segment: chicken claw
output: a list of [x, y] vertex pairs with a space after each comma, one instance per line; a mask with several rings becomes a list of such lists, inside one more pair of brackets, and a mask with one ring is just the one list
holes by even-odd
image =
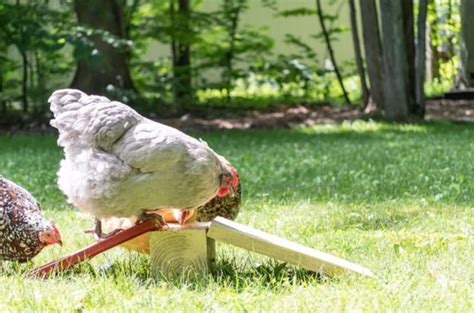
[[93, 232], [95, 240], [98, 241], [106, 239], [111, 237], [124, 230], [121, 229], [116, 229], [108, 233], [103, 233], [102, 230], [102, 224], [100, 220], [99, 219], [95, 219]]
[[156, 211], [144, 211], [143, 213], [138, 220], [136, 224], [138, 224], [142, 223], [147, 220], [151, 219], [155, 219], [156, 220], [158, 225], [169, 228], [168, 224], [164, 221], [163, 217]]

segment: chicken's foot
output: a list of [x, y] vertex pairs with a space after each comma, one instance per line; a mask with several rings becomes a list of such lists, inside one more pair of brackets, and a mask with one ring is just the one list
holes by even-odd
[[93, 233], [94, 235], [95, 240], [98, 241], [106, 239], [111, 237], [124, 230], [122, 229], [116, 229], [108, 233], [103, 233], [102, 230], [102, 225], [100, 220], [99, 219], [95, 219], [94, 224], [94, 229], [92, 230], [86, 230], [85, 233]]
[[164, 227], [168, 227], [168, 225], [164, 220], [162, 216], [157, 212], [159, 211], [144, 211], [143, 213], [138, 220], [136, 224], [138, 224], [142, 223], [147, 220], [153, 219], [157, 221], [159, 225], [163, 226]]

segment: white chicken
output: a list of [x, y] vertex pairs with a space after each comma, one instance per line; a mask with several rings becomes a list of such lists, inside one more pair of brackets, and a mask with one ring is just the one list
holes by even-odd
[[59, 130], [58, 144], [64, 148], [64, 156], [58, 174], [58, 184], [70, 203], [93, 214], [97, 218], [143, 216], [147, 213], [159, 213], [159, 209], [172, 208], [181, 209], [184, 222], [187, 211], [203, 205], [216, 196], [225, 196], [233, 192], [233, 188], [238, 185], [238, 176], [234, 168], [222, 157], [216, 153], [204, 142], [191, 137], [178, 130], [145, 118], [126, 105], [101, 96], [88, 95], [78, 90], [65, 89], [55, 91], [49, 99], [54, 117], [50, 124]]

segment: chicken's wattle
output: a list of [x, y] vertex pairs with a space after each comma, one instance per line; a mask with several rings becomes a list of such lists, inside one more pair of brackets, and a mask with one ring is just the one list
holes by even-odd
[[226, 187], [223, 187], [218, 190], [217, 196], [221, 197], [228, 196], [226, 195], [230, 194], [230, 189]]

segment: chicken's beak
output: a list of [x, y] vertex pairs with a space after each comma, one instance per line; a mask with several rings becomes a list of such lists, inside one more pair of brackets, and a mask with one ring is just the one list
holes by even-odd
[[62, 240], [58, 240], [60, 241], [55, 242], [62, 247], [63, 245], [63, 244]]

